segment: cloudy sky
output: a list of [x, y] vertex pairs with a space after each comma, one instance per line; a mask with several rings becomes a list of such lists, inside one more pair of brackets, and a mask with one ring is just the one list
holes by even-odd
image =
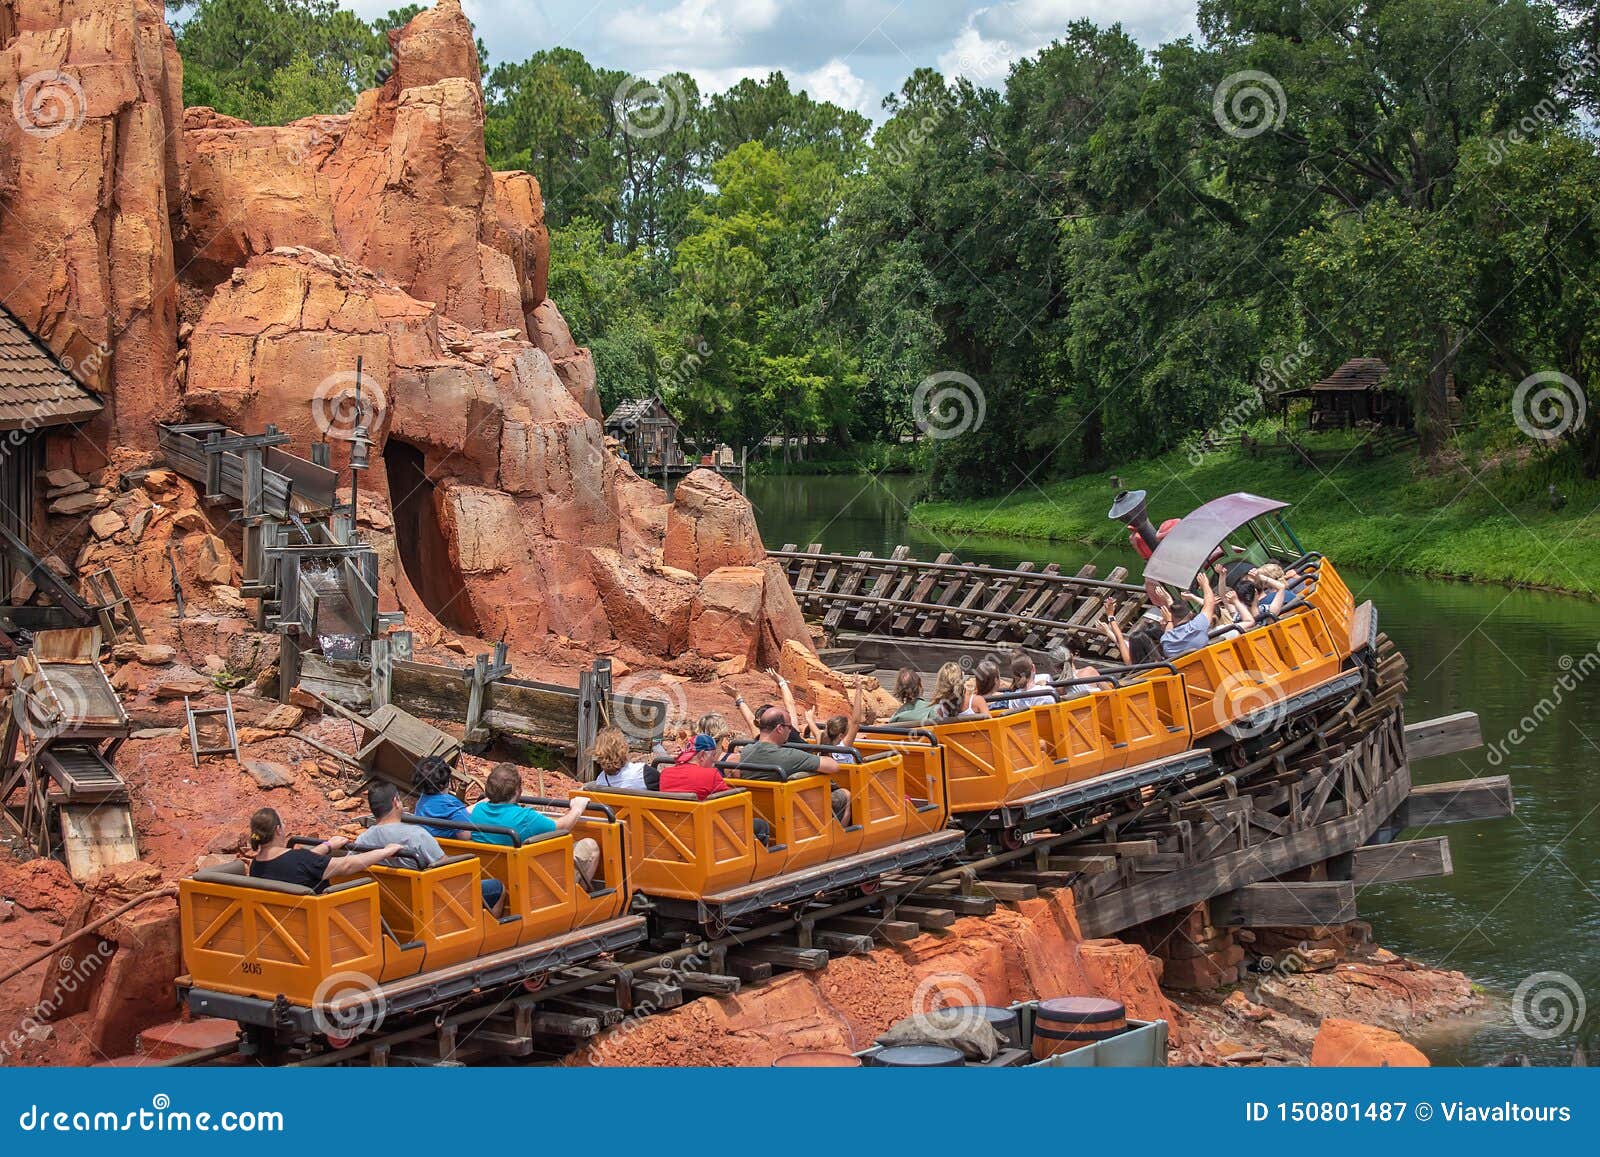
[[[986, 4], [960, 0], [462, 0], [494, 60], [522, 60], [540, 48], [563, 46], [578, 49], [595, 64], [651, 76], [680, 69], [693, 75], [704, 90], [720, 90], [745, 77], [760, 77], [779, 68], [812, 94], [876, 116], [880, 101], [916, 67], [927, 65], [992, 84], [1004, 78], [1009, 62], [1050, 42], [1074, 19], [1088, 18], [1105, 25], [1118, 21], [1147, 48], [1193, 31], [1195, 0], [1010, 0]], [[368, 19], [397, 5], [391, 0], [345, 0]]]

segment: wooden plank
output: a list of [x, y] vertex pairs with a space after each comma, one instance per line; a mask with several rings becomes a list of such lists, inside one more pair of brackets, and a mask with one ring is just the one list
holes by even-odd
[[1424, 785], [1415, 785], [1396, 816], [1395, 822], [1400, 828], [1420, 827], [1503, 818], [1514, 814], [1515, 803], [1513, 790], [1508, 776], [1489, 776]]
[[[846, 595], [855, 594], [867, 577], [869, 567], [864, 563], [851, 564], [849, 570], [839, 588], [839, 593]], [[837, 602], [824, 614], [823, 625], [830, 630], [838, 627], [844, 618], [848, 604], [841, 602]], [[871, 557], [871, 551], [860, 551], [858, 557], [864, 559]]]
[[[911, 589], [909, 597], [912, 602], [922, 603], [928, 601], [940, 579], [940, 572], [935, 570], [922, 571]], [[900, 634], [906, 632], [916, 615], [908, 611], [899, 615], [892, 622], [890, 629], [893, 633]], [[955, 561], [955, 555], [950, 552], [940, 552], [934, 561], [941, 566]]]
[[1394, 769], [1367, 805], [1340, 819], [1253, 846], [1115, 890], [1087, 901], [1080, 899], [1076, 910], [1084, 937], [1104, 937], [1219, 894], [1349, 852], [1371, 837], [1411, 790], [1409, 769], [1403, 764]]
[[773, 966], [806, 971], [817, 971], [826, 967], [829, 955], [827, 951], [819, 948], [803, 948], [771, 944], [755, 944], [742, 947], [729, 953], [730, 964], [735, 960], [769, 964]]
[[[800, 566], [798, 574], [794, 584], [794, 590], [797, 596], [808, 592], [817, 564], [816, 560], [807, 560]], [[806, 554], [816, 555], [821, 553], [821, 545], [813, 543], [806, 548]]]
[[1109, 855], [1064, 856], [1050, 856], [1047, 861], [1047, 867], [1052, 870], [1066, 872], [1075, 872], [1085, 876], [1092, 876], [1116, 871], [1118, 862], [1117, 857]]
[[[974, 598], [973, 589], [981, 589], [981, 581], [974, 584], [970, 575], [948, 574], [936, 603], [940, 608], [948, 608], [959, 602]], [[949, 620], [948, 613], [927, 611], [923, 614], [917, 633], [924, 638], [933, 637], [941, 631]]]
[[1360, 847], [1354, 850], [1354, 881], [1359, 886], [1452, 875], [1453, 869], [1447, 836], [1440, 836]]
[[[982, 609], [993, 612], [998, 612], [1012, 593], [1034, 567], [1033, 562], [1023, 562], [1017, 567], [1015, 572], [999, 581], [994, 594]], [[980, 619], [967, 628], [963, 637], [970, 639], [983, 638], [986, 624]]]
[[920, 934], [920, 928], [914, 922], [866, 916], [836, 916], [827, 918], [824, 926], [829, 929], [873, 937], [892, 943], [901, 943], [913, 939]]
[[60, 824], [63, 855], [74, 880], [87, 880], [108, 867], [139, 860], [139, 851], [130, 804], [101, 802], [85, 804], [63, 804], [57, 810]]
[[816, 929], [812, 935], [812, 942], [815, 947], [826, 950], [834, 955], [863, 955], [872, 951], [876, 944], [872, 936], [855, 933], [825, 929]]
[[[868, 595], [877, 598], [886, 596], [896, 578], [898, 568], [886, 565], [878, 574]], [[862, 603], [852, 621], [857, 627], [867, 627], [872, 623], [875, 612], [874, 604]], [[895, 547], [890, 556], [891, 563], [909, 559], [910, 551], [908, 547], [901, 545]]]
[[1154, 839], [1132, 839], [1120, 841], [1088, 842], [1077, 845], [1081, 850], [1095, 854], [1105, 854], [1129, 857], [1139, 857], [1153, 855], [1159, 851], [1158, 842]]
[[896, 906], [896, 915], [914, 922], [924, 931], [942, 930], [951, 927], [958, 917], [956, 912], [950, 907], [928, 907], [907, 903], [901, 903]]
[[[948, 910], [959, 916], [972, 916], [985, 917], [993, 914], [997, 906], [997, 900], [991, 896], [963, 895], [953, 890], [937, 895], [931, 889], [918, 893], [919, 897], [936, 901], [940, 909]], [[906, 904], [902, 903], [900, 907], [903, 912], [906, 908]]]
[[[1044, 591], [1027, 612], [1033, 617], [1066, 621], [1063, 612], [1081, 597], [1082, 587], [1070, 586], [1053, 590], [1047, 584]], [[1024, 635], [1024, 645], [1038, 646], [1048, 637], [1053, 637], [1055, 633], [1035, 627]], [[1097, 568], [1092, 564], [1085, 564], [1077, 573], [1076, 578], [1093, 578]]]
[[1473, 750], [1483, 745], [1481, 726], [1478, 715], [1470, 710], [1409, 724], [1405, 728], [1405, 741], [1407, 758], [1415, 760]]
[[1271, 927], [1343, 924], [1357, 919], [1355, 883], [1347, 881], [1306, 882], [1271, 881], [1251, 884], [1213, 899], [1210, 908], [1212, 923], [1218, 926]]

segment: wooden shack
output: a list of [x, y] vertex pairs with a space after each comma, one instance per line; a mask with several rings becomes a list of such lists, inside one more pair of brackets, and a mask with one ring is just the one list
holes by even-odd
[[658, 397], [632, 399], [620, 403], [604, 421], [605, 433], [618, 441], [635, 470], [641, 473], [665, 467], [669, 470], [684, 467], [685, 460], [678, 443], [679, 424]]
[[1376, 426], [1409, 429], [1414, 425], [1408, 392], [1389, 385], [1389, 366], [1378, 357], [1357, 357], [1346, 361], [1325, 378], [1303, 389], [1278, 394], [1286, 419], [1290, 400], [1309, 398], [1311, 403], [1307, 416], [1307, 425], [1311, 430], [1344, 429], [1360, 426]]

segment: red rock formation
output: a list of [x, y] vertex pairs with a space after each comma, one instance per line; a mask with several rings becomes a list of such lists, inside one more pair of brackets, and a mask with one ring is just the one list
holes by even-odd
[[[717, 476], [688, 481], [676, 507], [603, 448], [593, 361], [547, 296], [549, 240], [538, 183], [527, 173], [492, 173], [484, 150], [481, 81], [473, 32], [457, 0], [444, 0], [390, 35], [394, 69], [383, 86], [362, 92], [352, 107], [280, 127], [256, 127], [202, 108], [179, 115], [180, 67], [155, 0], [56, 0], [35, 6], [0, 0], [0, 78], [54, 77], [45, 95], [82, 96], [63, 129], [0, 122], [0, 295], [112, 400], [101, 446], [149, 446], [156, 417], [208, 417], [248, 430], [275, 421], [305, 454], [311, 441], [349, 433], [353, 369], [360, 357], [377, 454], [367, 485], [380, 502], [362, 517], [388, 555], [388, 603], [530, 651], [551, 634], [591, 643], [615, 637], [662, 657], [684, 652], [697, 620], [709, 654], [774, 662], [785, 639], [808, 638], [791, 593], [765, 560], [747, 504]], [[109, 564], [138, 599], [165, 600], [164, 537], [130, 533], [137, 494], [120, 498], [77, 561]], [[230, 564], [199, 514], [178, 548], [196, 580], [224, 582]], [[410, 486], [389, 495], [384, 451], [394, 442]], [[721, 566], [763, 568], [758, 598], [753, 574], [724, 579], [703, 593], [700, 581]], [[180, 352], [177, 318], [180, 264], [187, 340]], [[175, 260], [169, 218], [185, 206]]]
[[[441, 550], [386, 570], [397, 603], [418, 614], [441, 613], [441, 591], [454, 604], [455, 625], [535, 651], [548, 633], [591, 642], [615, 636], [655, 655], [674, 656], [692, 648], [708, 656], [776, 654], [775, 646], [806, 628], [786, 584], [764, 558], [747, 505], [718, 475], [700, 472], [673, 504], [603, 447], [599, 427], [561, 383], [545, 352], [512, 333], [472, 333], [445, 318], [438, 308], [340, 258], [295, 248], [256, 257], [218, 288], [195, 327], [190, 344], [189, 413], [247, 429], [271, 422], [293, 436], [295, 449], [307, 449], [337, 423], [338, 393], [350, 386], [348, 376], [325, 373], [363, 358], [376, 460], [393, 442], [420, 456], [424, 477], [389, 480], [380, 461], [368, 477], [381, 495], [388, 480], [402, 505], [425, 485], [428, 507], [416, 515], [417, 527], [436, 527]], [[704, 543], [702, 554], [757, 558], [745, 582], [754, 589], [737, 602], [740, 613], [720, 613], [731, 592], [727, 575], [709, 584], [669, 563], [672, 539]], [[695, 499], [709, 488], [700, 473], [726, 492], [715, 505]], [[698, 616], [707, 641], [691, 636], [691, 618]]]
[[[177, 286], [170, 223], [183, 204], [180, 61], [158, 0], [0, 0], [0, 27], [9, 30], [0, 47], [0, 91], [13, 95], [21, 116], [0, 116], [0, 299], [73, 366], [84, 382], [111, 396], [107, 412], [93, 427], [99, 445], [153, 446], [154, 419], [175, 413], [172, 373], [177, 353]], [[99, 469], [92, 442], [79, 439], [72, 444], [78, 469]]]
[[1322, 1022], [1312, 1049], [1310, 1063], [1319, 1067], [1427, 1067], [1429, 1063], [1426, 1057], [1394, 1031], [1354, 1021], [1329, 1017]]
[[1175, 1048], [1185, 1038], [1180, 1016], [1160, 992], [1153, 967], [1141, 948], [1112, 941], [1081, 939], [1068, 893], [1052, 892], [1046, 897], [1002, 909], [989, 919], [961, 919], [944, 935], [927, 934], [901, 946], [880, 948], [865, 956], [834, 959], [822, 973], [794, 973], [736, 996], [697, 1000], [676, 1011], [626, 1023], [576, 1054], [569, 1063], [599, 1065], [770, 1065], [778, 1056], [795, 1051], [853, 1051], [868, 1047], [876, 1036], [903, 1017], [957, 1004], [994, 1003], [1062, 995], [1103, 995], [1122, 1000], [1132, 1018], [1169, 1020]]

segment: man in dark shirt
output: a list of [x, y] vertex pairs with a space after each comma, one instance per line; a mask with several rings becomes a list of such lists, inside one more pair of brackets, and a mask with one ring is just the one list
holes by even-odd
[[[757, 740], [743, 747], [739, 754], [739, 778], [754, 780], [781, 782], [804, 776], [836, 773], [839, 769], [839, 763], [830, 756], [784, 746], [794, 731], [784, 709], [773, 707], [766, 710], [758, 719], [759, 735]], [[850, 792], [834, 786], [831, 793], [832, 810], [841, 825], [849, 825]]]

